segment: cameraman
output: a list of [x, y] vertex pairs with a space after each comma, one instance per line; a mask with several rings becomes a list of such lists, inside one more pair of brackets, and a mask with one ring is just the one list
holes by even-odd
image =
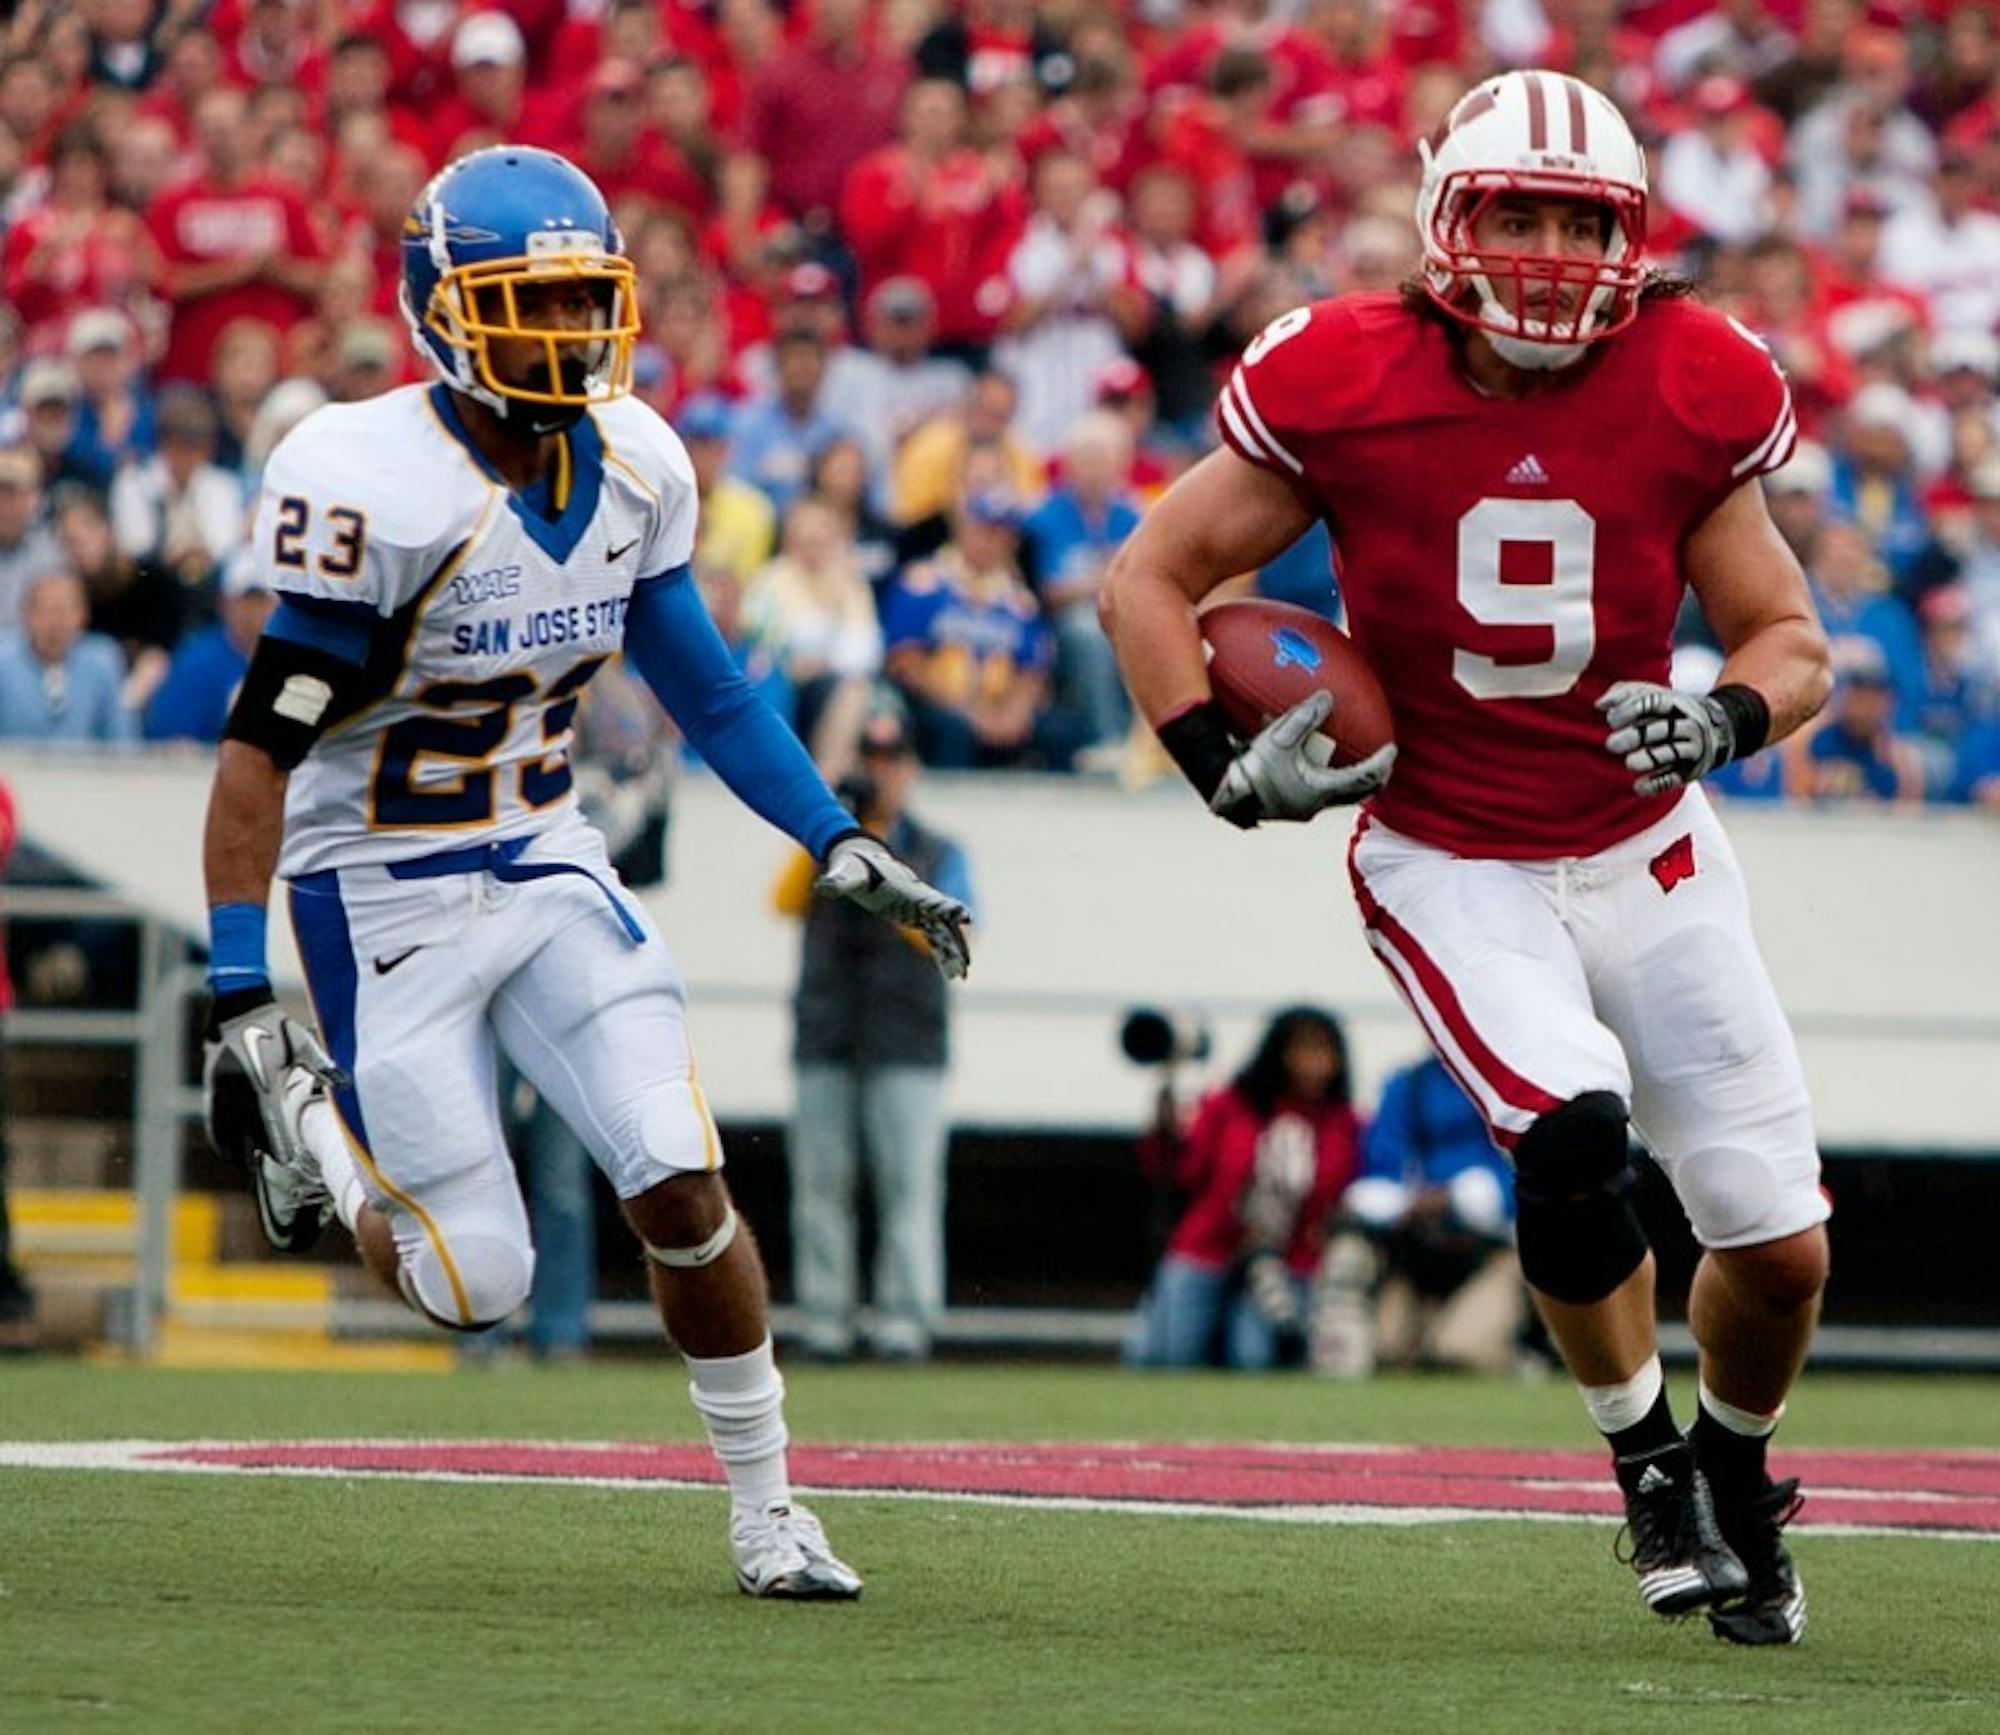
[[[795, 1295], [804, 1317], [801, 1348], [821, 1360], [845, 1360], [857, 1347], [858, 1165], [865, 1149], [877, 1218], [872, 1349], [884, 1359], [921, 1360], [928, 1356], [944, 1293], [946, 992], [920, 934], [893, 928], [845, 901], [813, 898], [814, 864], [802, 852], [785, 872], [773, 896], [779, 911], [805, 920], [801, 969], [795, 1005], [796, 1111], [789, 1142]], [[910, 819], [905, 809], [918, 765], [902, 714], [878, 709], [864, 720], [858, 744], [859, 769], [838, 791], [861, 822], [929, 882], [973, 907], [968, 865], [959, 845]]]
[[1243, 1071], [1202, 1099], [1184, 1133], [1169, 1114], [1140, 1145], [1141, 1162], [1155, 1178], [1172, 1183], [1186, 1199], [1127, 1346], [1127, 1361], [1144, 1366], [1224, 1365], [1251, 1370], [1297, 1364], [1304, 1356], [1309, 1285], [1320, 1261], [1328, 1217], [1359, 1166], [1360, 1128], [1353, 1112], [1344, 1033], [1331, 1013], [1301, 1005], [1277, 1013]]

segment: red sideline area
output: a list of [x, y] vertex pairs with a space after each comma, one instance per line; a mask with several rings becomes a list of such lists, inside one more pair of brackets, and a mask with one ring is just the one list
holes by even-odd
[[[1613, 1516], [1621, 1509], [1601, 1454], [1585, 1451], [1357, 1446], [964, 1443], [932, 1445], [793, 1445], [791, 1475], [802, 1486], [854, 1492], [887, 1491], [1236, 1506], [1368, 1506]], [[713, 1482], [721, 1479], [707, 1448], [698, 1445], [471, 1442], [285, 1442], [169, 1448], [144, 1453], [145, 1461], [252, 1470]], [[1801, 1475], [1810, 1497], [1799, 1524], [2000, 1532], [2000, 1452], [1893, 1452], [1785, 1451], [1783, 1473]]]

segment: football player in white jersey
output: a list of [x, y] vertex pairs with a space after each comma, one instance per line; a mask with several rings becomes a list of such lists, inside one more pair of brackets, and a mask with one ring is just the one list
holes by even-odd
[[[705, 611], [689, 573], [698, 510], [693, 473], [677, 436], [628, 392], [637, 319], [633, 270], [597, 187], [553, 153], [502, 145], [459, 159], [426, 187], [404, 230], [402, 300], [416, 346], [439, 380], [314, 413], [277, 447], [266, 469], [253, 549], [281, 601], [254, 655], [218, 756], [204, 844], [214, 998], [206, 1079], [211, 1135], [249, 1166], [267, 1235], [282, 1249], [307, 1247], [329, 1213], [351, 1229], [367, 1264], [415, 1310], [449, 1329], [482, 1330], [527, 1297], [535, 1255], [495, 1104], [496, 1044], [579, 1134], [612, 1184], [645, 1250], [654, 1294], [732, 1493], [730, 1544], [741, 1589], [770, 1597], [855, 1597], [861, 1582], [789, 1493], [781, 1384], [767, 1328], [764, 1269], [719, 1172], [723, 1156], [686, 1036], [684, 987], [661, 938], [614, 872], [573, 797], [567, 751], [578, 693], [621, 650], [730, 788], [824, 863], [820, 888], [922, 932], [947, 977], [966, 970], [965, 912], [857, 827], [786, 727], [749, 690]], [[283, 877], [320, 1034], [279, 1012], [265, 958], [265, 905], [274, 871]]]

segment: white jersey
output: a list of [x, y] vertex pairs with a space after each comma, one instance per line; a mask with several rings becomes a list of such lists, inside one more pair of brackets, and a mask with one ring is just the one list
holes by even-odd
[[548, 519], [498, 478], [462, 432], [447, 388], [409, 386], [357, 404], [326, 406], [305, 419], [274, 451], [264, 474], [253, 548], [280, 595], [365, 605], [374, 611], [367, 701], [328, 728], [290, 779], [279, 873], [289, 878], [331, 867], [398, 861], [539, 832], [574, 805], [568, 754], [576, 695], [620, 645], [633, 583], [688, 563], [696, 531], [696, 481], [678, 437], [654, 411], [629, 397], [593, 408], [565, 438], [550, 497], [561, 509]]

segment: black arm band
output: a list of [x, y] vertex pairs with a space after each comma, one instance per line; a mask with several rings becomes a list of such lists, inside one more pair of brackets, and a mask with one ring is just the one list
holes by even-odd
[[1191, 706], [1156, 727], [1155, 732], [1163, 747], [1206, 803], [1211, 801], [1239, 750], [1217, 703], [1211, 699]]
[[267, 636], [259, 639], [224, 730], [224, 738], [242, 741], [262, 749], [280, 769], [290, 771], [300, 764], [327, 726], [348, 712], [363, 681], [363, 670], [321, 649]]
[[1757, 690], [1745, 684], [1731, 683], [1714, 688], [1709, 696], [1720, 707], [1732, 726], [1733, 742], [1730, 760], [1746, 759], [1761, 750], [1768, 741], [1771, 720], [1768, 702]]

